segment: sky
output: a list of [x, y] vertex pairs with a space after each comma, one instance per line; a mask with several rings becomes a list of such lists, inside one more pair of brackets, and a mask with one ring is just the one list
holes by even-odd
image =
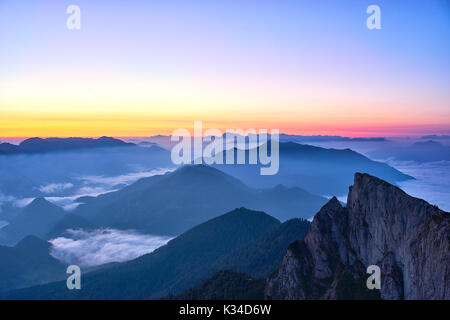
[[[450, 0], [407, 0], [274, 1], [254, 0], [228, 1], [181, 0], [139, 1], [102, 1], [86, 0], [34, 1], [0, 0], [0, 137], [98, 136], [135, 137], [169, 133], [178, 128], [192, 129], [194, 120], [202, 120], [204, 128], [278, 129], [282, 132], [293, 134], [322, 134], [352, 136], [414, 136], [450, 133]], [[66, 26], [67, 6], [79, 5], [81, 12], [81, 30], [69, 30]], [[381, 30], [369, 30], [366, 25], [368, 5], [377, 4], [381, 10]]]

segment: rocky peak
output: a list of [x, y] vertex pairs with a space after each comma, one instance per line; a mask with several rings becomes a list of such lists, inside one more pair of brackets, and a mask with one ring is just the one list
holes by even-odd
[[[266, 288], [266, 297], [278, 299], [368, 298], [378, 295], [384, 299], [450, 299], [449, 273], [450, 251], [448, 234], [450, 234], [449, 213], [444, 212], [422, 200], [410, 196], [397, 187], [370, 175], [357, 173], [354, 177], [354, 185], [350, 187], [346, 209], [342, 207], [336, 198], [331, 199], [315, 216], [310, 229], [304, 239], [291, 245], [277, 274], [268, 281]], [[370, 265], [378, 265], [381, 269], [381, 289], [370, 291], [366, 288], [366, 268]]]

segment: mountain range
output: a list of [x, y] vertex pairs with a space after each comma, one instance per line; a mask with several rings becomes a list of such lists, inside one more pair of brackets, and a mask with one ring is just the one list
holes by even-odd
[[118, 191], [102, 195], [95, 198], [86, 198], [79, 200], [85, 202], [74, 212], [98, 226], [120, 229], [135, 229], [142, 232], [163, 235], [177, 235], [202, 222], [238, 207], [245, 207], [266, 212], [283, 221], [295, 217], [310, 218], [327, 200], [322, 197], [311, 194], [299, 188], [287, 188], [283, 186], [278, 186], [270, 189], [258, 190], [249, 187], [237, 179], [230, 176], [215, 168], [203, 165], [187, 165], [173, 172], [141, 179], [133, 184]]
[[[139, 174], [161, 169], [173, 169], [178, 167], [172, 163], [170, 151], [153, 144], [149, 147], [144, 147], [112, 138], [103, 137], [98, 139], [72, 138], [33, 138], [25, 140], [18, 146], [1, 144], [0, 150], [14, 148], [14, 152], [0, 152], [0, 193], [20, 199], [44, 196], [53, 196], [64, 197], [87, 192], [83, 190], [99, 190], [110, 191], [125, 187], [119, 180], [116, 185], [110, 184], [105, 185], [104, 181], [114, 181], [114, 177]], [[233, 176], [253, 188], [271, 188], [281, 185], [288, 187], [299, 187], [313, 194], [329, 196], [333, 194], [341, 195], [345, 194], [355, 172], [367, 172], [393, 183], [409, 179], [410, 177], [383, 163], [373, 161], [349, 149], [342, 150], [328, 149], [290, 142], [280, 142], [280, 168], [278, 174], [271, 176], [260, 176], [260, 165], [217, 165], [216, 168]], [[103, 179], [85, 180], [94, 177]], [[46, 186], [56, 186], [51, 189]]]
[[135, 146], [134, 144], [125, 142], [121, 140], [109, 137], [101, 137], [97, 139], [89, 138], [40, 138], [36, 137], [34, 138], [30, 138], [23, 141], [18, 145], [7, 143], [0, 143], [0, 154], [33, 153], [42, 153], [60, 151], [64, 151], [82, 149], [104, 148], [113, 147]]
[[[161, 298], [188, 299], [225, 299], [242, 298], [251, 299], [261, 297], [264, 278], [264, 299], [449, 299], [450, 223], [450, 214], [422, 200], [410, 196], [397, 187], [371, 175], [357, 173], [349, 192], [346, 208], [334, 197], [316, 214], [310, 226], [308, 221], [296, 219], [283, 223], [264, 213], [241, 208], [212, 219], [189, 230], [153, 252], [124, 263], [83, 275], [83, 290], [68, 291], [63, 281], [11, 291], [0, 295], [4, 299], [156, 299]], [[369, 290], [366, 286], [367, 273], [366, 268], [371, 265], [378, 265], [381, 271], [381, 290]]]
[[[299, 187], [314, 194], [327, 195], [345, 195], [352, 180], [355, 172], [365, 172], [376, 176], [389, 182], [394, 183], [411, 179], [413, 178], [384, 163], [371, 160], [363, 155], [349, 149], [329, 149], [290, 142], [283, 143], [279, 142], [279, 172], [275, 175], [260, 175], [260, 165], [251, 165], [247, 164], [237, 165], [213, 165], [217, 168], [239, 179], [250, 186], [257, 187], [273, 187], [280, 184], [290, 187]], [[249, 151], [245, 150], [245, 157], [249, 160]], [[237, 158], [237, 148], [233, 155]], [[268, 148], [270, 154], [270, 142]], [[255, 150], [259, 153], [259, 147]], [[223, 159], [227, 159], [223, 153]]]
[[[340, 136], [318, 135], [307, 136], [286, 134], [279, 134], [279, 141], [283, 143], [285, 142], [306, 143], [329, 142], [385, 142], [389, 140], [384, 137], [355, 137], [355, 138]], [[156, 144], [169, 150], [175, 143], [171, 141], [171, 136], [167, 135], [157, 135], [141, 139], [132, 139], [137, 143], [143, 142], [147, 143]], [[246, 136], [244, 136], [237, 134], [224, 133], [221, 137], [226, 138], [228, 136], [244, 138], [246, 141], [247, 147], [248, 145], [249, 137], [254, 138], [258, 136], [250, 134]]]
[[427, 136], [422, 136], [421, 139], [430, 140], [446, 140], [450, 139], [450, 135], [425, 135]]
[[36, 198], [27, 206], [22, 209], [20, 209], [16, 217], [7, 225], [0, 230], [0, 243], [9, 245], [13, 245], [15, 244], [27, 236], [33, 235], [43, 239], [59, 220], [63, 218], [66, 212], [61, 208], [42, 198]]
[[[138, 176], [143, 173], [148, 173], [154, 170], [175, 168], [171, 160], [170, 152], [157, 146], [141, 147], [118, 140], [113, 143], [97, 143], [92, 147], [82, 147], [76, 143], [72, 144], [70, 139], [64, 139], [63, 147], [51, 144], [51, 148], [36, 149], [32, 152], [22, 152], [5, 155], [0, 154], [0, 193], [20, 199], [25, 198], [45, 196], [55, 196], [62, 197], [77, 194], [89, 193], [89, 190], [112, 190], [117, 187], [124, 187], [120, 179], [114, 185], [114, 178], [122, 176], [133, 175]], [[66, 188], [50, 188], [46, 186], [66, 186]], [[37, 150], [48, 150], [41, 152]]]
[[49, 240], [54, 239], [58, 237], [69, 237], [68, 229], [82, 229], [85, 231], [91, 231], [99, 228], [98, 227], [81, 216], [73, 213], [66, 213], [63, 217], [59, 218], [46, 232], [44, 238]]
[[376, 158], [383, 159], [392, 159], [402, 161], [413, 161], [421, 163], [425, 162], [440, 161], [450, 161], [450, 147], [435, 141], [429, 140], [427, 141], [420, 141], [408, 146], [399, 146], [385, 147], [381, 149], [370, 152], [369, 155]]
[[296, 135], [280, 134], [279, 137], [280, 142], [288, 142], [303, 143], [326, 142], [384, 142], [389, 141], [384, 137], [355, 137], [355, 138], [339, 136], [319, 135], [308, 136]]
[[35, 285], [43, 284], [49, 282], [66, 278], [66, 271], [65, 266], [56, 259], [49, 255], [51, 244], [34, 236], [28, 236], [23, 239], [14, 247], [4, 246], [0, 246], [0, 291], [5, 291]]
[[28, 235], [35, 235], [44, 239], [50, 239], [60, 236], [64, 236], [67, 229], [79, 229], [92, 230], [96, 228], [133, 229], [143, 233], [176, 236], [192, 227], [237, 207], [243, 206], [251, 209], [264, 211], [283, 221], [293, 218], [311, 218], [328, 199], [311, 194], [297, 187], [288, 188], [281, 185], [268, 189], [254, 189], [247, 186], [240, 181], [212, 167], [201, 165], [187, 165], [173, 172], [141, 179], [134, 183], [117, 191], [104, 194], [97, 197], [81, 197], [75, 201], [82, 205], [69, 213], [41, 197], [37, 198], [27, 206], [21, 209], [10, 207], [7, 212], [15, 211], [6, 227], [0, 229], [0, 244], [13, 245]]
[[[151, 253], [108, 269], [86, 274], [83, 278], [83, 290], [67, 290], [65, 281], [34, 287], [13, 292], [9, 297], [20, 298], [89, 299], [137, 299], [160, 298], [171, 294], [175, 294], [196, 284], [193, 275], [205, 266], [225, 255], [256, 240], [275, 227], [280, 225], [279, 221], [265, 213], [252, 211], [240, 208], [210, 220], [189, 230]], [[203, 275], [203, 279], [213, 275], [215, 271]]]

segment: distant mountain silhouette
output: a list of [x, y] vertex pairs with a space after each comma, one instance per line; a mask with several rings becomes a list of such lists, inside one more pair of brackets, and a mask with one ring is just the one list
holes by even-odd
[[247, 204], [251, 208], [264, 211], [283, 221], [293, 218], [298, 217], [307, 219], [312, 217], [325, 202], [326, 198], [312, 194], [305, 190], [298, 187], [287, 187], [280, 184], [272, 188], [258, 190], [259, 195], [259, 199], [256, 204]]
[[58, 220], [55, 224], [45, 236], [46, 239], [53, 239], [58, 237], [69, 236], [67, 232], [68, 229], [81, 229], [89, 231], [98, 227], [93, 224], [86, 219], [81, 216], [71, 213], [66, 213], [62, 218]]
[[300, 143], [323, 142], [343, 142], [341, 141], [348, 142], [383, 142], [388, 141], [385, 137], [357, 137], [353, 138], [340, 136], [318, 135], [308, 136], [296, 135], [280, 134], [279, 137], [280, 142], [291, 142]]
[[370, 155], [377, 158], [387, 159], [392, 158], [396, 160], [405, 161], [427, 162], [447, 160], [448, 162], [450, 159], [450, 147], [444, 145], [440, 143], [435, 141], [429, 140], [430, 141], [418, 142], [406, 147], [402, 147], [396, 146], [383, 148], [372, 152], [371, 151]]
[[0, 143], [0, 155], [3, 154], [8, 154], [17, 153], [19, 148], [18, 146], [10, 143]]
[[78, 149], [86, 149], [97, 148], [114, 147], [135, 146], [134, 144], [125, 142], [121, 140], [109, 137], [102, 137], [97, 139], [87, 138], [39, 138], [30, 138], [23, 141], [17, 146], [7, 143], [0, 144], [0, 154], [27, 153], [41, 153], [57, 151], [64, 151]]
[[428, 135], [426, 136], [422, 136], [421, 139], [428, 140], [442, 140], [440, 139], [445, 140], [450, 139], [450, 135]]
[[50, 245], [49, 243], [34, 236], [28, 236], [22, 240], [14, 247], [0, 246], [0, 291], [6, 291], [29, 286], [41, 284], [62, 279], [66, 276], [66, 271], [65, 266], [49, 254]]
[[0, 243], [4, 244], [13, 245], [28, 235], [34, 235], [40, 238], [44, 238], [54, 225], [59, 220], [64, 216], [65, 212], [63, 209], [42, 198], [35, 198], [28, 206], [24, 207], [10, 223], [0, 230]]
[[262, 210], [280, 219], [284, 220], [294, 217], [310, 218], [327, 200], [322, 197], [312, 195], [298, 188], [290, 189], [281, 186], [267, 190], [257, 190], [250, 188], [237, 179], [230, 176], [217, 169], [203, 165], [189, 165], [167, 174], [144, 178], [121, 190], [89, 199], [86, 204], [80, 205], [75, 212], [81, 215], [96, 225], [121, 229], [136, 229], [144, 232], [163, 235], [177, 235], [198, 224], [234, 208], [243, 206], [257, 210]]
[[[73, 195], [73, 192], [86, 186], [80, 178], [93, 176], [98, 177], [112, 177], [166, 168], [174, 168], [169, 151], [156, 146], [141, 147], [120, 142], [116, 146], [106, 147], [107, 144], [100, 144], [105, 147], [75, 148], [76, 144], [70, 147], [57, 149], [53, 152], [46, 152], [16, 153], [8, 155], [0, 155], [0, 193], [18, 198], [32, 198], [42, 196], [62, 196]], [[44, 191], [41, 187], [52, 184], [65, 184], [68, 183], [72, 184], [74, 188], [59, 190], [50, 194]]]
[[[334, 149], [329, 149], [290, 142], [283, 143], [279, 142], [279, 160], [280, 166], [277, 174], [264, 176], [260, 175], [260, 165], [215, 165], [213, 166], [241, 180], [250, 186], [259, 188], [264, 187], [271, 187], [281, 184], [290, 187], [296, 186], [315, 194], [328, 195], [336, 194], [343, 195], [346, 193], [348, 188], [352, 183], [354, 173], [359, 172], [366, 172], [374, 175], [393, 183], [413, 178], [406, 175], [384, 163], [370, 160], [370, 159], [356, 152], [349, 149], [340, 150]], [[246, 151], [246, 159], [248, 159], [248, 151]], [[270, 142], [268, 148], [270, 152]]]
[[145, 141], [141, 141], [143, 142], [139, 142], [138, 145], [146, 147], [157, 146], [158, 146], [158, 144], [153, 142]]
[[[30, 288], [9, 293], [1, 298], [60, 299], [145, 299], [160, 298], [172, 294], [176, 294], [196, 284], [190, 279], [189, 275], [195, 273], [205, 265], [211, 263], [238, 248], [243, 247], [261, 237], [268, 231], [281, 224], [278, 220], [262, 212], [258, 212], [240, 208], [210, 220], [191, 229], [151, 253], [138, 258], [107, 269], [84, 275], [82, 290], [67, 290], [65, 281]], [[213, 274], [208, 274], [203, 278], [205, 279]]]
[[[318, 135], [310, 136], [292, 135], [286, 134], [279, 134], [279, 141], [283, 143], [289, 142], [302, 143], [311, 143], [334, 142], [384, 142], [388, 141], [385, 137], [354, 137], [354, 138], [339, 136]], [[156, 136], [146, 137], [144, 143], [149, 143], [156, 144], [166, 149], [170, 150], [177, 142], [171, 142], [171, 136], [157, 135]], [[223, 133], [222, 138], [236, 138], [234, 137], [244, 138], [246, 144], [246, 148], [248, 148], [250, 137], [254, 139], [259, 136], [251, 134], [244, 136], [234, 133]], [[134, 141], [139, 141], [139, 138]], [[208, 142], [204, 144], [210, 144]], [[191, 142], [192, 145], [192, 139]]]

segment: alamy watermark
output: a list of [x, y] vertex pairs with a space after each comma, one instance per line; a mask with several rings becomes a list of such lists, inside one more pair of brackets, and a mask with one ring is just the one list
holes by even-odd
[[225, 133], [218, 129], [208, 129], [203, 132], [203, 126], [202, 121], [194, 121], [194, 136], [186, 129], [178, 129], [174, 130], [171, 136], [171, 142], [179, 142], [172, 147], [171, 154], [172, 162], [177, 165], [186, 164], [206, 164], [211, 165], [216, 164], [220, 165], [245, 164], [255, 165], [260, 164], [260, 175], [273, 175], [279, 172], [279, 129], [270, 129], [270, 137], [267, 129], [262, 129], [258, 130], [252, 129], [245, 130], [241, 129], [227, 129]]
[[367, 267], [367, 274], [370, 274], [366, 282], [366, 285], [369, 290], [377, 289], [381, 289], [381, 271], [379, 266], [375, 265], [371, 265]]
[[[81, 30], [81, 10], [79, 6], [71, 4], [66, 9], [66, 14], [69, 14], [66, 21], [66, 25], [69, 30]], [[369, 30], [377, 29], [377, 30], [381, 29], [381, 10], [378, 5], [372, 4], [367, 7], [366, 12], [369, 16], [366, 21], [366, 25]]]
[[66, 10], [66, 13], [69, 14], [69, 15], [66, 21], [66, 25], [69, 30], [80, 30], [81, 28], [81, 10], [79, 6], [77, 5], [69, 5]]
[[379, 6], [377, 5], [371, 5], [367, 7], [366, 13], [371, 15], [366, 19], [366, 25], [369, 30], [380, 29], [381, 29], [381, 10]]
[[77, 290], [81, 289], [81, 270], [79, 266], [77, 265], [71, 265], [67, 267], [66, 273], [71, 275], [67, 278], [66, 285], [69, 290], [77, 289]]

